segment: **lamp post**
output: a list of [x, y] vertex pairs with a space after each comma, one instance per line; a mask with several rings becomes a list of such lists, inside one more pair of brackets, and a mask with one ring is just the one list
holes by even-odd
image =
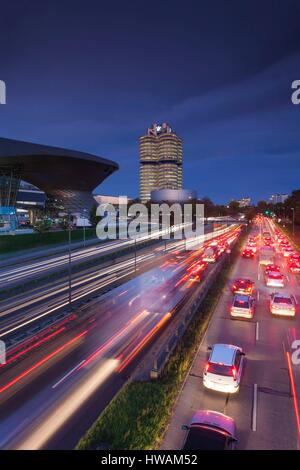
[[293, 225], [292, 226], [292, 231], [294, 237], [295, 234], [295, 229], [294, 231], [295, 221], [295, 208], [291, 208], [291, 209], [293, 212], [293, 216], [292, 221]]
[[71, 307], [72, 299], [72, 293], [71, 288], [72, 290], [72, 280], [71, 275], [72, 277], [71, 268], [71, 215], [69, 212], [68, 217], [68, 295], [69, 307]]
[[85, 248], [86, 244], [86, 235], [85, 231], [86, 227], [85, 222], [86, 219], [85, 218], [86, 209], [83, 209], [83, 220], [84, 218], [83, 223], [83, 245]]

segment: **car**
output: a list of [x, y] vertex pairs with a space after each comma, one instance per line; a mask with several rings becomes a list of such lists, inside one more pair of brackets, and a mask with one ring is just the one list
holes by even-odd
[[271, 294], [270, 306], [270, 310], [271, 314], [276, 315], [288, 316], [295, 317], [296, 313], [296, 307], [297, 303], [295, 298], [294, 295], [291, 295], [287, 293], [276, 293], [278, 292]]
[[234, 450], [237, 442], [236, 433], [236, 427], [234, 419], [219, 412], [207, 410], [198, 410], [193, 415], [188, 425], [183, 425], [181, 429], [187, 431], [181, 451], [182, 450], [186, 451], [195, 450]]
[[262, 235], [264, 239], [272, 238], [271, 237], [271, 235], [269, 231], [263, 231], [263, 234]]
[[206, 262], [202, 261], [195, 263], [187, 270], [189, 277], [190, 280], [199, 282], [201, 279], [201, 275], [202, 271], [206, 268], [207, 264]]
[[291, 273], [295, 274], [299, 274], [300, 272], [300, 261], [293, 261], [288, 263], [288, 268]]
[[284, 277], [280, 272], [276, 271], [269, 271], [265, 276], [265, 282], [267, 287], [284, 287], [285, 282], [284, 281]]
[[257, 250], [256, 244], [252, 245], [254, 244], [249, 244], [249, 242], [246, 246], [246, 249], [249, 249], [252, 250], [255, 254]]
[[254, 251], [251, 249], [246, 247], [242, 252], [242, 257], [247, 258], [253, 258], [254, 256]]
[[275, 264], [269, 264], [265, 266], [265, 274], [268, 274], [270, 272], [280, 272], [280, 266], [279, 266]]
[[261, 247], [259, 251], [259, 264], [267, 265], [274, 264], [275, 255], [273, 247]]
[[254, 283], [252, 280], [244, 278], [239, 278], [234, 281], [231, 286], [231, 291], [232, 289], [233, 294], [240, 293], [248, 294], [252, 294], [254, 289]]
[[279, 243], [279, 247], [281, 251], [286, 247], [291, 245], [290, 244], [287, 240], [283, 240]]
[[271, 237], [272, 236], [267, 236], [263, 238], [263, 241], [265, 245], [272, 245], [273, 241]]
[[288, 259], [289, 262], [295, 262], [293, 261], [300, 262], [300, 254], [296, 252], [295, 252], [291, 254]]
[[245, 354], [239, 346], [228, 344], [216, 344], [211, 348], [209, 348], [210, 354], [203, 373], [203, 384], [205, 388], [226, 393], [237, 393], [239, 390], [242, 374]]
[[208, 246], [204, 251], [204, 253], [202, 257], [202, 260], [206, 262], [212, 263], [216, 262], [217, 259], [219, 255], [219, 252], [218, 247], [213, 245], [214, 246]]
[[287, 258], [292, 254], [294, 253], [294, 249], [291, 246], [287, 246], [283, 248], [282, 253], [285, 258]]
[[240, 294], [236, 294], [232, 300], [232, 304], [230, 309], [230, 313], [231, 317], [238, 318], [238, 317], [245, 318], [252, 318], [254, 313], [254, 307], [255, 303], [254, 298], [250, 295]]

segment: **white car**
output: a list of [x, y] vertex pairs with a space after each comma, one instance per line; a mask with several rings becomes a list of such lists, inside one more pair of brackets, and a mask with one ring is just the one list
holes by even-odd
[[271, 295], [270, 306], [270, 310], [271, 314], [276, 315], [288, 316], [295, 317], [296, 313], [296, 304], [297, 304], [296, 300], [294, 296], [286, 293], [275, 293]]
[[283, 256], [286, 258], [293, 254], [294, 253], [294, 249], [290, 246], [286, 246], [288, 247], [284, 247], [282, 251]]
[[284, 277], [280, 272], [276, 271], [268, 271], [265, 276], [265, 280], [267, 288], [268, 287], [284, 287]]
[[210, 352], [209, 358], [204, 369], [203, 378], [203, 384], [205, 388], [227, 393], [234, 393], [238, 392], [240, 384], [244, 362], [244, 353], [240, 347], [228, 344], [216, 344], [211, 348], [209, 348]]

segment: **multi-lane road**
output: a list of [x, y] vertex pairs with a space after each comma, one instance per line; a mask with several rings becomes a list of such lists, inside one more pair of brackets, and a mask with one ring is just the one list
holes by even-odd
[[[188, 424], [195, 410], [215, 410], [234, 418], [237, 426], [238, 449], [299, 449], [300, 423], [299, 419], [300, 399], [300, 366], [292, 363], [291, 358], [293, 340], [300, 339], [300, 322], [299, 313], [293, 318], [272, 317], [269, 310], [270, 294], [276, 290], [294, 294], [299, 304], [300, 298], [299, 277], [288, 272], [286, 262], [277, 249], [275, 262], [280, 266], [285, 278], [285, 287], [281, 289], [268, 287], [265, 285], [263, 268], [259, 264], [257, 255], [254, 259], [239, 258], [231, 274], [228, 284], [219, 301], [205, 336], [200, 344], [199, 349], [177, 400], [161, 449], [180, 449], [184, 439], [184, 433], [181, 429], [182, 424]], [[204, 367], [208, 358], [208, 348], [216, 343], [232, 344], [242, 347], [246, 354], [246, 364], [239, 393], [231, 395], [204, 389], [202, 380]], [[249, 278], [255, 282], [256, 300], [256, 307], [253, 319], [243, 320], [231, 319], [229, 312], [232, 300], [230, 285], [236, 278]], [[271, 233], [274, 241], [274, 223], [265, 218], [263, 224]], [[258, 235], [258, 225], [252, 231], [252, 235]]]
[[[0, 367], [0, 448], [30, 449], [47, 448], [72, 448], [83, 433], [124, 382], [139, 355], [143, 353], [154, 336], [171, 322], [177, 306], [189, 293], [200, 285], [187, 275], [187, 269], [198, 260], [203, 249], [186, 251], [183, 243], [178, 242], [176, 250], [156, 259], [156, 266], [126, 282], [122, 285], [95, 299], [85, 306], [81, 315], [74, 312], [52, 325], [43, 329], [43, 334], [36, 337], [33, 331], [32, 336], [10, 348], [6, 365]], [[224, 236], [230, 239], [238, 233], [233, 225]]]

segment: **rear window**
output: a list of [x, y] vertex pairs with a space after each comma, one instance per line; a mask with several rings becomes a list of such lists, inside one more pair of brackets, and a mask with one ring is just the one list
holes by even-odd
[[209, 363], [209, 367], [207, 372], [219, 375], [228, 376], [232, 376], [232, 367], [227, 365], [213, 363]]
[[288, 305], [292, 305], [292, 302], [290, 298], [280, 297], [275, 297], [274, 299], [274, 303], [276, 303]]
[[249, 300], [236, 299], [234, 302], [234, 307], [241, 308], [249, 308]]
[[269, 278], [276, 279], [282, 278], [282, 275], [280, 273], [274, 272], [270, 272], [269, 274]]

